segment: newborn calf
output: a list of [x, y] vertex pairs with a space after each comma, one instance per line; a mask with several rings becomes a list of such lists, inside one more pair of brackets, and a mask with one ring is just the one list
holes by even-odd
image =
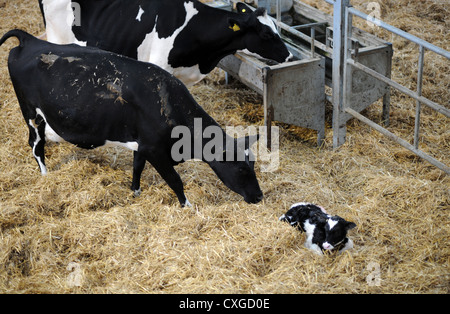
[[349, 222], [338, 216], [334, 216], [328, 215], [322, 207], [308, 203], [297, 203], [292, 205], [288, 212], [280, 217], [279, 220], [289, 222], [292, 226], [296, 226], [299, 230], [306, 232], [306, 236], [305, 246], [322, 255], [324, 251], [329, 251], [336, 250], [342, 252], [353, 247], [353, 243], [351, 239], [347, 238], [347, 231], [356, 227], [356, 223]]

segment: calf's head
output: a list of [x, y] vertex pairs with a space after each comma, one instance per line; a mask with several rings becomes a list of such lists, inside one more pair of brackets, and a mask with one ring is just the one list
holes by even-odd
[[238, 19], [229, 18], [230, 29], [241, 34], [246, 49], [243, 51], [248, 54], [267, 59], [271, 59], [280, 63], [290, 61], [293, 57], [292, 55], [288, 50], [286, 46], [283, 42], [278, 32], [274, 23], [268, 15], [265, 9], [259, 8], [254, 11], [242, 2], [237, 2], [237, 9], [240, 14], [241, 13]]
[[260, 188], [254, 169], [255, 158], [250, 149], [251, 145], [258, 140], [258, 136], [247, 136], [247, 137], [231, 140], [232, 145], [227, 145], [218, 159], [208, 162], [210, 166], [219, 178], [228, 188], [244, 197], [244, 200], [248, 203], [259, 203], [263, 198], [263, 194]]
[[325, 234], [325, 238], [322, 244], [323, 249], [328, 250], [332, 250], [341, 246], [347, 239], [347, 231], [356, 227], [355, 223], [347, 221], [339, 216], [332, 216], [334, 217], [329, 217], [326, 221], [324, 228]]

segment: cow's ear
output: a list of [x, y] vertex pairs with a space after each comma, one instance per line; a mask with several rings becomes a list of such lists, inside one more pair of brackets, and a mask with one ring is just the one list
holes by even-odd
[[253, 11], [249, 6], [242, 2], [238, 2], [237, 4], [236, 2], [236, 8], [238, 13], [249, 14], [253, 12]]
[[267, 9], [263, 7], [261, 7], [257, 8], [254, 12], [255, 16], [258, 17], [263, 16], [261, 17], [266, 17], [268, 16], [267, 11]]
[[242, 29], [242, 27], [241, 22], [238, 21], [234, 19], [230, 18], [228, 21], [229, 25], [229, 28], [235, 32], [241, 31]]

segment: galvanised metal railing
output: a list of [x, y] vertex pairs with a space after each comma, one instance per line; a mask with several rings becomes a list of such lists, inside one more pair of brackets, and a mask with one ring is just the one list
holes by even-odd
[[[324, 0], [328, 3], [334, 5], [333, 30], [333, 105], [333, 146], [338, 147], [345, 142], [346, 124], [341, 122], [340, 116], [346, 113], [365, 123], [418, 156], [426, 160], [446, 173], [450, 175], [450, 167], [419, 149], [420, 120], [421, 106], [425, 105], [450, 119], [450, 110], [445, 107], [422, 96], [422, 91], [424, 60], [425, 50], [432, 51], [450, 60], [450, 52], [436, 46], [419, 38], [390, 25], [372, 16], [363, 13], [350, 6], [350, 0]], [[372, 23], [386, 30], [413, 42], [419, 46], [418, 74], [417, 79], [417, 90], [413, 91], [393, 80], [356, 61], [352, 56], [357, 55], [357, 48], [352, 50], [352, 16], [356, 16]], [[347, 107], [349, 91], [351, 87], [351, 74], [350, 67], [354, 67], [394, 88], [416, 100], [416, 107], [414, 137], [414, 143], [412, 144], [396, 135], [380, 125], [365, 117], [351, 108]]]

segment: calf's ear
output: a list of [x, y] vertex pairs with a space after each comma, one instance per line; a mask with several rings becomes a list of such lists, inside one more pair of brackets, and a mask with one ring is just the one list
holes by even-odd
[[346, 230], [348, 230], [352, 229], [356, 227], [356, 224], [352, 222], [346, 222]]

